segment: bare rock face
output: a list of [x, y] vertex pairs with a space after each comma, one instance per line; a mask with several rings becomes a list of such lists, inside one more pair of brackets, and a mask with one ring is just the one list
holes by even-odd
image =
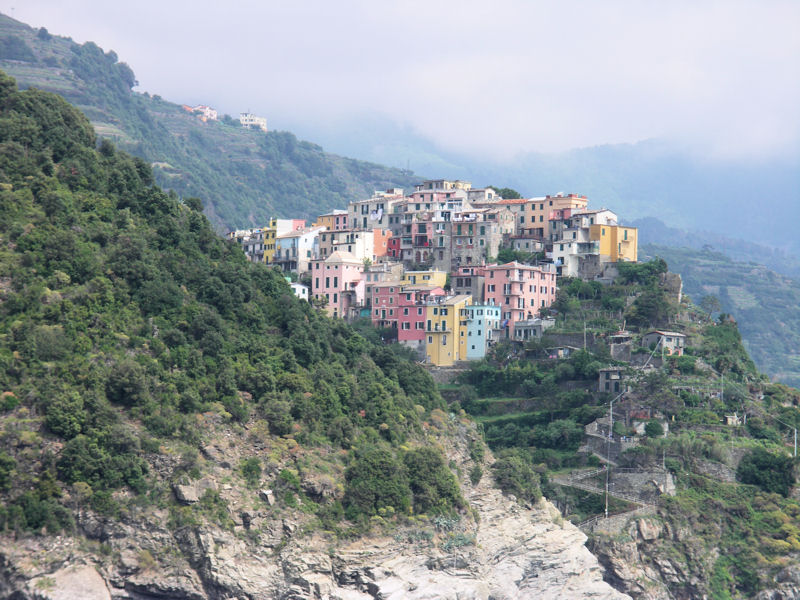
[[[462, 490], [470, 508], [448, 524], [424, 517], [409, 520], [407, 525], [385, 528], [377, 521], [376, 534], [344, 542], [322, 532], [309, 533], [310, 518], [301, 512], [293, 513], [275, 503], [275, 495], [265, 488], [257, 491], [219, 483], [228, 474], [223, 463], [239, 464], [236, 445], [215, 450], [213, 466], [205, 479], [173, 485], [172, 491], [186, 512], [209, 490], [217, 492], [230, 514], [227, 529], [209, 524], [176, 526], [165, 508], [150, 507], [126, 514], [121, 520], [100, 517], [84, 510], [76, 514], [76, 537], [28, 536], [16, 541], [10, 537], [0, 541], [0, 597], [28, 600], [79, 598], [90, 600], [144, 600], [160, 598], [175, 600], [425, 600], [586, 599], [619, 600], [630, 598], [603, 581], [603, 570], [584, 544], [587, 537], [573, 525], [563, 520], [555, 507], [545, 500], [527, 508], [493, 488], [489, 476], [473, 487], [465, 479]], [[340, 494], [331, 478], [304, 477], [302, 484], [307, 493], [323, 500]], [[451, 444], [444, 448], [463, 473], [469, 472], [468, 452]], [[659, 532], [645, 528], [642, 535], [657, 536]]]
[[29, 588], [42, 600], [73, 600], [77, 598], [84, 600], [111, 600], [111, 596], [104, 580], [95, 568], [88, 565], [63, 568], [49, 576], [44, 576], [31, 580]]
[[785, 568], [779, 572], [776, 578], [774, 587], [768, 590], [761, 591], [756, 597], [756, 600], [793, 600], [800, 599], [800, 567], [794, 565]]

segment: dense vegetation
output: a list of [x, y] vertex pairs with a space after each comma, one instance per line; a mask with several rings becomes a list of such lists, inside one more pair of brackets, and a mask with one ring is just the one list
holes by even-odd
[[[391, 506], [393, 510], [446, 511], [463, 505], [453, 478], [438, 449], [414, 447], [424, 417], [444, 405], [427, 373], [388, 347], [378, 347], [340, 321], [328, 319], [293, 296], [281, 273], [247, 262], [237, 246], [216, 236], [195, 200], [184, 202], [154, 186], [150, 166], [118, 150], [106, 140], [98, 145], [88, 119], [61, 98], [38, 90], [17, 91], [14, 80], [0, 73], [0, 401], [5, 429], [0, 434], [0, 528], [53, 531], [70, 526], [70, 512], [65, 506], [66, 493], [102, 513], [117, 514], [123, 507], [115, 489], [128, 488], [136, 502], [144, 502], [159, 486], [149, 464], [165, 442], [179, 442], [187, 453], [188, 471], [198, 448], [213, 428], [199, 426], [201, 422], [253, 423], [256, 437], [271, 434], [305, 447], [358, 448], [344, 460], [347, 471], [344, 505], [349, 518], [359, 521]], [[282, 499], [291, 505], [302, 493], [291, 470], [281, 472]], [[249, 486], [257, 485], [262, 471], [258, 458], [243, 461], [239, 471]], [[342, 506], [306, 504], [330, 520], [342, 517]], [[391, 490], [379, 478], [386, 474], [363, 467], [375, 463], [393, 465]], [[221, 515], [218, 496], [204, 499], [208, 513]], [[178, 511], [174, 522], [185, 522], [190, 516]]]
[[351, 200], [370, 196], [374, 190], [395, 187], [409, 187], [419, 179], [408, 172], [325, 153], [319, 146], [299, 140], [289, 132], [262, 132], [243, 129], [236, 120], [226, 116], [219, 121], [204, 123], [175, 104], [158, 97], [131, 92], [136, 83], [134, 72], [111, 51], [105, 52], [91, 41], [80, 45], [69, 39], [46, 35], [0, 14], [0, 66], [17, 79], [21, 88], [33, 87], [61, 94], [84, 111], [100, 135], [114, 141], [120, 147], [154, 164], [154, 176], [158, 184], [183, 196], [202, 196], [206, 205], [206, 213], [217, 228], [231, 229], [239, 227], [264, 225], [269, 216], [314, 218], [323, 211], [344, 206]]

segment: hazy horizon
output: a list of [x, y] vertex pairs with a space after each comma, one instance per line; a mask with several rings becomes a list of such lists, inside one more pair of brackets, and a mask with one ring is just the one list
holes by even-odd
[[213, 4], [200, 2], [111, 4], [90, 0], [64, 3], [53, 0], [30, 0], [24, 3], [0, 0], [0, 11], [31, 26], [115, 51], [136, 73], [140, 89], [175, 102], [204, 103], [230, 115], [249, 110], [267, 117], [271, 128], [341, 136], [349, 124], [367, 115], [445, 152], [503, 162], [526, 152], [563, 152], [574, 148], [661, 139], [702, 157], [756, 160], [800, 156], [800, 40], [793, 30], [800, 17], [800, 3], [784, 1], [647, 4], [617, 1], [600, 4], [585, 2], [556, 3], [507, 0], [490, 6], [475, 2], [406, 2], [394, 7], [354, 0], [334, 3], [315, 1], [292, 6], [271, 1], [254, 7], [242, 2], [227, 3], [228, 13], [220, 15]]

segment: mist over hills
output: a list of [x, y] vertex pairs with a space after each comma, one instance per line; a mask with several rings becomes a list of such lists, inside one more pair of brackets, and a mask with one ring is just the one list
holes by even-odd
[[517, 189], [526, 197], [561, 191], [585, 194], [596, 204], [612, 208], [626, 220], [654, 217], [677, 228], [756, 243], [800, 255], [800, 241], [794, 233], [793, 223], [800, 217], [800, 167], [796, 156], [757, 161], [701, 157], [684, 147], [662, 140], [648, 140], [633, 144], [610, 144], [555, 153], [533, 152], [503, 160], [487, 160], [441, 148], [409, 126], [394, 123], [377, 115], [369, 115], [363, 119], [314, 128], [297, 123], [292, 129], [309, 139], [313, 139], [335, 152], [426, 173], [430, 177], [464, 178], [480, 185], [495, 183]]

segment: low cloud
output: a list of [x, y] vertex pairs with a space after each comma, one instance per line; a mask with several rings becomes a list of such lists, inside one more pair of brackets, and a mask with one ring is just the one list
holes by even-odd
[[204, 102], [232, 114], [247, 110], [268, 116], [272, 128], [299, 121], [321, 124], [368, 112], [406, 123], [442, 147], [498, 159], [529, 151], [559, 151], [574, 147], [661, 137], [676, 140], [703, 153], [728, 157], [766, 156], [798, 152], [800, 141], [800, 38], [794, 29], [800, 20], [800, 3], [789, 1], [739, 2], [538, 2], [507, 0], [493, 3], [464, 1], [381, 3], [363, 1], [249, 2], [166, 2], [110, 3], [93, 0], [65, 3], [55, 0], [35, 0], [25, 3], [0, 1], [0, 10], [31, 25], [115, 50], [135, 71], [143, 89], [177, 102]]

